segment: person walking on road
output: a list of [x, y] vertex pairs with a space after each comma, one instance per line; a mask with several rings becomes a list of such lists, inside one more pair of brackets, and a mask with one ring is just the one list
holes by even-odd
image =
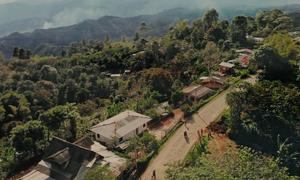
[[153, 169], [152, 176], [151, 180], [156, 180], [156, 171], [154, 170]]

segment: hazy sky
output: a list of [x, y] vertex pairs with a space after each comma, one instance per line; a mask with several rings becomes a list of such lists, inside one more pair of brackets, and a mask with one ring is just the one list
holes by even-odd
[[[199, 1], [198, 2], [206, 4], [210, 4], [209, 2], [215, 3], [218, 4], [225, 4], [229, 3], [231, 4], [232, 2], [242, 4], [257, 4], [255, 3], [264, 4], [278, 4], [295, 3], [300, 2], [300, 0], [191, 0], [193, 1], [187, 0], [189, 3], [194, 1], [195, 2]], [[33, 3], [50, 3], [60, 1], [77, 1], [75, 0], [0, 0], [0, 4], [5, 4], [14, 2]], [[118, 2], [123, 1], [133, 2], [134, 1], [139, 1], [139, 0], [108, 0], [106, 2], [110, 1], [114, 1], [113, 3], [117, 4]], [[167, 0], [168, 2], [173, 3], [183, 2], [187, 5], [186, 0]], [[146, 2], [154, 2], [152, 1], [161, 2], [161, 1], [161, 0], [140, 0], [141, 1]], [[98, 3], [104, 2], [101, 0], [96, 0], [93, 2]], [[82, 3], [87, 0], [81, 0], [83, 1]], [[166, 1], [165, 2], [167, 1], [165, 0], [163, 0], [162, 1]]]
[[[74, 24], [87, 19], [96, 19], [104, 15], [127, 16], [132, 16], [142, 14], [150, 14], [159, 12], [163, 10], [179, 7], [192, 8], [209, 8], [213, 7], [220, 10], [224, 6], [228, 7], [235, 6], [247, 7], [251, 6], [254, 7], [270, 5], [274, 6], [279, 5], [285, 5], [295, 3], [300, 3], [300, 0], [0, 0], [0, 25], [4, 21], [21, 20], [22, 18], [43, 17], [48, 19], [43, 28], [48, 28]], [[8, 8], [14, 8], [11, 10]]]

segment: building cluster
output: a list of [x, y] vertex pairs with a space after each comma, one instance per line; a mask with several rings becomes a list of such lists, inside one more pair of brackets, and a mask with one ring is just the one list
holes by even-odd
[[[121, 176], [126, 168], [127, 163], [126, 159], [120, 157], [111, 151], [109, 149], [117, 149], [123, 151], [128, 147], [130, 139], [148, 130], [148, 127], [152, 120], [151, 118], [133, 111], [127, 110], [90, 128], [89, 133], [87, 136], [73, 143], [54, 137], [50, 144], [46, 149], [42, 160], [27, 174], [20, 178], [22, 180], [61, 180], [59, 179], [65, 180], [82, 179], [88, 170], [98, 165], [107, 166], [116, 177]], [[239, 64], [243, 67], [247, 67], [254, 51], [247, 49], [236, 50], [239, 55], [238, 59], [220, 63], [218, 72], [214, 72], [212, 76], [200, 78], [201, 83], [197, 85], [192, 85], [183, 89], [182, 92], [185, 100], [197, 101], [209, 97], [214, 91], [224, 87], [226, 76], [232, 74], [236, 65]], [[168, 110], [169, 106], [167, 101], [156, 108], [159, 113], [163, 116], [169, 114]], [[130, 71], [126, 71], [124, 74], [130, 73]]]
[[204, 99], [211, 95], [214, 91], [224, 87], [226, 78], [226, 76], [230, 75], [235, 73], [235, 66], [239, 66], [243, 68], [247, 68], [249, 65], [252, 58], [254, 54], [254, 51], [249, 49], [240, 49], [235, 51], [238, 55], [239, 56], [235, 59], [227, 62], [221, 62], [219, 65], [219, 71], [217, 72], [213, 72], [211, 76], [205, 76], [200, 78], [201, 83], [196, 85], [192, 85], [185, 88], [182, 91], [183, 94], [185, 99], [193, 100], [197, 100]]
[[68, 142], [64, 140], [55, 137], [46, 149], [43, 157], [36, 167], [19, 179], [24, 180], [64, 180], [83, 179], [87, 171], [88, 170], [96, 166], [107, 166], [116, 177], [121, 176], [124, 171], [127, 167], [127, 160], [117, 155], [108, 149], [118, 148], [124, 151], [128, 146], [128, 140], [142, 133], [147, 130], [149, 122], [152, 121], [150, 117], [131, 111], [127, 110], [111, 118], [92, 127], [88, 136], [81, 139], [73, 143]]

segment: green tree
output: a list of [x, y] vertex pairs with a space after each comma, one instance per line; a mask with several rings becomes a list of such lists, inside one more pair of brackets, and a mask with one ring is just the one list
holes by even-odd
[[217, 24], [215, 25], [214, 25], [210, 28], [208, 30], [206, 34], [206, 39], [207, 41], [211, 41], [217, 43], [221, 40], [223, 40], [223, 42], [226, 38], [226, 31], [224, 31], [220, 25], [221, 24]]
[[22, 48], [20, 49], [19, 50], [19, 59], [26, 59], [26, 53], [24, 49]]
[[139, 27], [138, 30], [139, 34], [143, 35], [141, 36], [144, 37], [145, 37], [147, 32], [150, 30], [146, 22], [141, 22]]
[[256, 24], [257, 22], [259, 32], [257, 33], [261, 36], [266, 37], [273, 32], [287, 30], [287, 31], [293, 28], [293, 25], [291, 19], [283, 11], [276, 9], [275, 10], [269, 11], [263, 11], [259, 12], [256, 16]]
[[40, 75], [41, 73], [41, 79], [44, 80], [50, 81], [55, 83], [56, 81], [57, 83], [58, 77], [58, 72], [56, 68], [48, 65], [44, 65], [41, 69]]
[[59, 94], [57, 87], [56, 89], [56, 84], [52, 83], [54, 82], [47, 81], [41, 80], [43, 81], [39, 81], [33, 86], [34, 88], [32, 92], [32, 101], [31, 103], [33, 110], [38, 111], [42, 110], [46, 110], [53, 107], [57, 104], [58, 98], [57, 100], [58, 92]]
[[187, 21], [181, 21], [177, 22], [175, 26], [172, 28], [171, 33], [171, 37], [175, 38], [176, 39], [183, 40], [188, 37], [190, 33], [190, 29], [189, 25]]
[[19, 48], [17, 47], [15, 47], [13, 51], [13, 57], [18, 58], [19, 56]]
[[137, 136], [130, 141], [129, 146], [127, 150], [128, 152], [143, 151], [147, 154], [154, 152], [158, 152], [157, 151], [159, 147], [159, 144], [155, 137], [149, 133], [143, 133], [143, 135], [141, 136]]
[[247, 18], [243, 16], [238, 16], [236, 17], [235, 17], [232, 23], [231, 34], [231, 38], [232, 42], [237, 43], [240, 45], [244, 45], [246, 44], [247, 26]]
[[220, 62], [220, 51], [216, 44], [212, 42], [208, 42], [204, 50], [202, 51], [203, 63], [207, 68], [208, 72], [209, 72], [209, 76], [211, 76], [211, 74], [213, 66], [214, 66]]
[[2, 118], [3, 119], [2, 122], [17, 121], [26, 121], [31, 119], [31, 112], [28, 101], [24, 95], [16, 93], [17, 92], [9, 92], [0, 97], [0, 103]]
[[170, 101], [172, 105], [173, 104], [176, 108], [178, 106], [180, 102], [183, 98], [183, 95], [181, 91], [179, 90], [176, 91], [172, 93]]
[[262, 179], [273, 179], [292, 180], [296, 180], [296, 177], [292, 177], [287, 173], [286, 169], [279, 167], [276, 162], [273, 158], [266, 157], [250, 149], [246, 148], [241, 148], [237, 152], [229, 151], [217, 159], [210, 158], [209, 155], [203, 155], [198, 157], [195, 164], [191, 165], [185, 162], [173, 165], [170, 166], [167, 170], [167, 174], [166, 179], [173, 180], [198, 179], [227, 179], [231, 180], [238, 179], [247, 179], [251, 180]]
[[112, 174], [108, 168], [107, 166], [97, 166], [93, 168], [88, 170], [84, 178], [84, 180], [100, 180], [98, 179], [105, 180], [114, 180], [116, 179]]
[[257, 27], [258, 29], [256, 22], [255, 23], [255, 18], [251, 17], [247, 17], [247, 33], [251, 35], [253, 32], [257, 31]]
[[264, 41], [264, 45], [271, 47], [277, 50], [280, 55], [285, 58], [295, 60], [297, 56], [300, 52], [300, 47], [297, 43], [289, 34], [285, 33], [279, 33], [272, 35], [265, 39]]
[[55, 135], [61, 138], [71, 141], [75, 140], [77, 136], [77, 121], [82, 117], [80, 117], [76, 107], [72, 104], [68, 104], [61, 106], [57, 106], [45, 112], [39, 116], [39, 120], [45, 124], [54, 134]]
[[[241, 84], [236, 92], [234, 92], [228, 95], [227, 100], [230, 107], [230, 117], [227, 121], [232, 136], [239, 142], [246, 145], [257, 148], [271, 154], [278, 154], [282, 157], [287, 160], [289, 156], [298, 153], [300, 136], [298, 129], [300, 126], [300, 109], [298, 105], [300, 102], [300, 93], [299, 88], [292, 86], [286, 86], [278, 82], [263, 81], [253, 86], [246, 84]], [[293, 157], [293, 165], [287, 163], [283, 163], [288, 166], [293, 174], [299, 174], [299, 167], [300, 157], [291, 156]], [[289, 139], [289, 143], [278, 143], [278, 135], [283, 139]], [[285, 144], [287, 146], [281, 146], [281, 144]]]
[[6, 111], [5, 110], [3, 106], [1, 104], [0, 106], [0, 124], [3, 124], [5, 120]]
[[296, 78], [295, 70], [288, 60], [281, 57], [275, 49], [270, 47], [265, 46], [261, 46], [258, 50], [255, 51], [255, 56], [254, 56], [256, 68], [263, 70], [262, 78], [269, 80], [280, 80], [284, 82], [287, 82], [294, 81]]
[[158, 91], [160, 93], [164, 95], [170, 95], [170, 92], [173, 81], [172, 76], [170, 72], [164, 69], [160, 68], [153, 68], [146, 70], [143, 75], [145, 79], [145, 82], [149, 84], [152, 88], [154, 91]]
[[108, 106], [106, 111], [107, 115], [108, 118], [112, 117], [122, 112], [123, 108], [123, 105], [120, 103], [115, 103], [111, 104], [110, 106]]
[[219, 15], [216, 9], [212, 9], [207, 11], [206, 11], [204, 15], [202, 20], [203, 20], [204, 31], [206, 32], [209, 29], [215, 24], [218, 22], [219, 16]]
[[203, 48], [204, 44], [205, 44], [204, 39], [205, 41], [205, 35], [204, 31], [202, 27], [200, 28], [196, 28], [198, 27], [192, 29], [194, 30], [191, 33], [191, 41], [193, 44], [193, 45], [196, 49], [200, 49]]
[[49, 131], [48, 131], [47, 127], [43, 126], [41, 122], [39, 121], [30, 121], [23, 125], [20, 125], [14, 128], [11, 133], [11, 139], [12, 145], [16, 150], [18, 152], [24, 154], [28, 154], [33, 156], [41, 154], [48, 144], [50, 137]]

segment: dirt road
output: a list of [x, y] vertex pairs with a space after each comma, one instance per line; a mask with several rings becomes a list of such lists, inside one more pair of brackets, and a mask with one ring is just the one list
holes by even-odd
[[[226, 96], [231, 90], [229, 89], [220, 94], [209, 103], [202, 107], [198, 112], [188, 119], [187, 128], [184, 126], [180, 127], [172, 137], [167, 141], [162, 149], [156, 157], [156, 158], [151, 161], [148, 167], [144, 173], [141, 177], [141, 180], [151, 180], [152, 174], [155, 169], [156, 172], [157, 180], [161, 180], [165, 179], [165, 172], [167, 168], [166, 164], [174, 163], [174, 162], [183, 160], [189, 151], [198, 140], [197, 130], [206, 128], [211, 123], [218, 119], [219, 116], [225, 111], [228, 106], [226, 102]], [[189, 141], [188, 143], [184, 137], [184, 132], [188, 131]], [[255, 83], [255, 78], [248, 78], [247, 82], [251, 83]]]
[[[149, 166], [144, 173], [141, 178], [143, 180], [151, 180], [153, 170], [156, 170], [156, 175], [158, 180], [163, 180], [165, 175], [166, 165], [178, 161], [183, 160], [189, 151], [191, 149], [198, 139], [197, 130], [206, 128], [209, 124], [217, 119], [224, 111], [228, 106], [226, 102], [226, 95], [230, 92], [227, 90], [218, 96], [209, 103], [203, 107], [195, 114], [190, 118], [188, 119], [187, 128], [184, 126], [180, 127], [176, 132], [166, 143], [156, 158], [151, 161]], [[189, 139], [189, 143], [185, 140], [184, 135], [184, 131], [188, 132]]]

